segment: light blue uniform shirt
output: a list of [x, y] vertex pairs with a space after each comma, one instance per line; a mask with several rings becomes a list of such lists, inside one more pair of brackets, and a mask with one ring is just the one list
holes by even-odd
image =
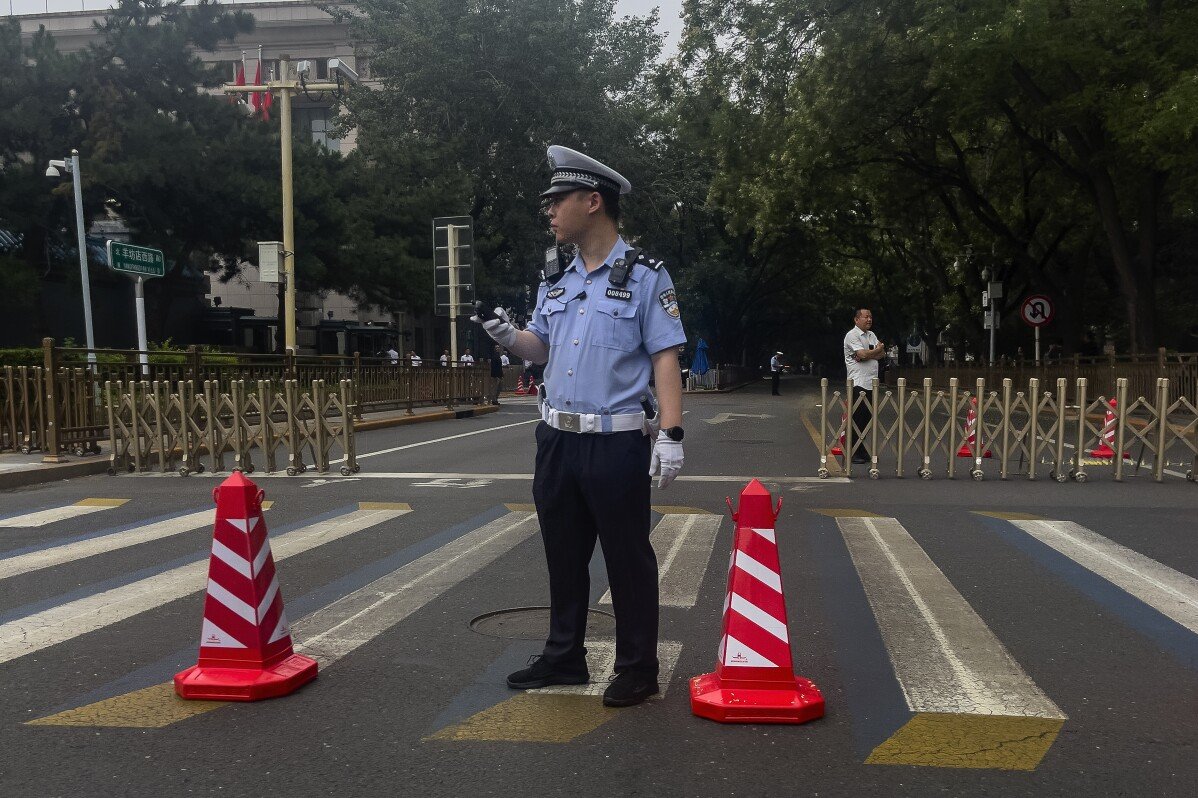
[[651, 355], [686, 342], [673, 284], [664, 267], [656, 271], [641, 263], [633, 264], [624, 287], [613, 286], [609, 280], [611, 264], [630, 249], [621, 236], [601, 266], [588, 274], [580, 256], [576, 256], [553, 287], [543, 283], [538, 290], [537, 307], [527, 327], [550, 348], [544, 379], [548, 405], [559, 411], [600, 414], [622, 414], [642, 411], [641, 398], [648, 395], [652, 366]]

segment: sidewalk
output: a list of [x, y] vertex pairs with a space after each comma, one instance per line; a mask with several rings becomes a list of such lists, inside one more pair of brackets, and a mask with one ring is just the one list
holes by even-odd
[[[69, 453], [63, 456], [64, 463], [42, 463], [43, 453], [35, 451], [28, 455], [12, 452], [0, 453], [0, 491], [79, 477], [106, 473], [109, 465], [109, 443], [102, 440], [100, 454], [78, 457]], [[418, 423], [474, 417], [496, 412], [500, 407], [491, 405], [464, 405], [451, 410], [444, 407], [428, 407], [414, 408], [412, 416], [402, 409], [369, 414], [354, 425], [355, 432], [361, 432]]]

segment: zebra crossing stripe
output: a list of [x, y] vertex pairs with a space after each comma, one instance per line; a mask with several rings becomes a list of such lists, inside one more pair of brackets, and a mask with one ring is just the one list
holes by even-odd
[[60, 521], [78, 517], [122, 506], [131, 499], [99, 498], [86, 498], [73, 504], [14, 516], [0, 520], [0, 528], [22, 528], [39, 527]]
[[1034, 769], [1055, 740], [1066, 717], [1029, 677], [898, 520], [884, 517], [854, 517], [838, 513], [834, 516], [863, 585], [904, 698], [916, 716], [870, 754], [867, 764], [896, 764], [967, 768]]
[[[214, 510], [204, 510], [135, 526], [122, 528], [107, 534], [0, 558], [0, 580], [152, 541], [169, 537], [204, 527], [211, 527], [215, 519]], [[265, 500], [262, 504], [263, 510], [269, 509], [273, 502]]]
[[1193, 633], [1198, 634], [1198, 580], [1177, 571], [1074, 522], [1043, 519], [1006, 519], [1014, 526], [1156, 610]]
[[[204, 589], [209, 563], [206, 558], [143, 579], [22, 617], [0, 625], [0, 664], [100, 629]], [[396, 503], [391, 510], [357, 510], [281, 534], [272, 541], [275, 561], [310, 550], [411, 512], [409, 505]]]
[[[689, 510], [684, 513], [665, 513], [652, 532], [651, 543], [659, 558], [659, 602], [661, 606], [689, 608], [696, 604], [700, 587], [708, 566], [718, 531], [723, 520], [722, 516], [687, 508], [676, 508]], [[610, 589], [599, 600], [600, 604], [611, 605]], [[675, 508], [654, 508], [659, 511]]]

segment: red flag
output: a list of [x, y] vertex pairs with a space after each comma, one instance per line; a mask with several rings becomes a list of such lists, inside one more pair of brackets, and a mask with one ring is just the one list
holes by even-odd
[[263, 119], [266, 121], [270, 121], [270, 112], [273, 105], [273, 93], [267, 90], [264, 94], [262, 107]]
[[[236, 86], [242, 86], [246, 85], [244, 69], [244, 65], [239, 65], [236, 69], [234, 84]], [[244, 98], [240, 95], [235, 95], [238, 97], [237, 102], [242, 102]]]
[[[254, 92], [251, 96], [251, 104], [255, 112], [259, 110], [263, 107], [263, 100], [262, 93]], [[262, 79], [261, 58], [257, 63], [256, 73], [253, 85], [261, 85]]]

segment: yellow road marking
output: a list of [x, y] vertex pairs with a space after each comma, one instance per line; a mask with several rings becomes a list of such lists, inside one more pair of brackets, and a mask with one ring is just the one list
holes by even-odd
[[866, 760], [866, 764], [881, 765], [913, 765], [933, 767], [1014, 770], [1030, 771], [1035, 769], [1054, 742], [1064, 721], [1050, 718], [919, 713], [873, 751]]
[[984, 511], [976, 510], [972, 513], [1004, 520], [1044, 520], [1041, 516], [1022, 512], [1004, 511]]
[[445, 728], [424, 739], [427, 740], [567, 743], [592, 731], [618, 714], [618, 710], [604, 707], [600, 696], [562, 694], [521, 694], [482, 711], [459, 723]]
[[[806, 412], [802, 412], [800, 416], [803, 423], [814, 443], [818, 451], [824, 452], [824, 442], [820, 439], [820, 435], [813, 423], [809, 418]], [[844, 473], [836, 457], [829, 454], [824, 465], [831, 476], [843, 476]]]
[[174, 691], [173, 683], [164, 683], [45, 717], [27, 721], [24, 725], [147, 728], [161, 728], [188, 718], [223, 707], [231, 702], [187, 700], [178, 697]]
[[75, 503], [74, 506], [87, 507], [119, 507], [131, 500], [129, 499], [105, 498], [85, 498]]
[[410, 512], [412, 508], [407, 503], [391, 502], [359, 502], [359, 510], [390, 510]]
[[704, 509], [684, 506], [658, 505], [653, 505], [652, 509], [658, 513], [663, 515], [680, 514], [703, 514], [705, 515], [714, 514], [709, 511]]
[[511, 512], [536, 512], [536, 508], [534, 504], [508, 503], [503, 506]]
[[885, 517], [870, 511], [858, 509], [838, 508], [826, 508], [820, 509], [808, 508], [813, 512], [835, 518], [880, 518]]

